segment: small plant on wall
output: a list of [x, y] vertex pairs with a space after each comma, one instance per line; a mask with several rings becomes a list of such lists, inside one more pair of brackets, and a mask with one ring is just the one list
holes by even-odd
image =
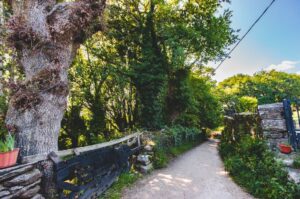
[[19, 151], [19, 149], [14, 147], [15, 145], [15, 137], [10, 134], [9, 133], [3, 141], [0, 141], [0, 169], [6, 168], [12, 166], [16, 164], [17, 159]]

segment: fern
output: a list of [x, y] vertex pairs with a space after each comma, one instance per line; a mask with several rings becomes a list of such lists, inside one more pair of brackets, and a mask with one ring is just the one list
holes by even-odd
[[15, 143], [15, 139], [11, 134], [7, 134], [9, 135], [6, 137], [6, 144], [8, 148], [10, 151], [14, 150]]
[[6, 143], [2, 141], [0, 141], [0, 151], [1, 153], [8, 152], [9, 151], [7, 145], [6, 147]]
[[14, 148], [15, 142], [15, 138], [10, 134], [9, 133], [6, 137], [5, 141], [1, 141], [0, 139], [0, 152], [3, 152], [1, 153], [12, 151]]

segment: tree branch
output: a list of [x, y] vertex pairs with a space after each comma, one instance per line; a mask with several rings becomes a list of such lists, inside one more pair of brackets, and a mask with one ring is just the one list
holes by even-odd
[[50, 33], [55, 40], [66, 41], [74, 41], [78, 43], [82, 43], [85, 39], [103, 28], [101, 18], [106, 4], [106, 0], [102, 0], [98, 1], [94, 0], [81, 0], [81, 1], [65, 3], [60, 3], [54, 6], [50, 12], [47, 17], [47, 22], [50, 28]]

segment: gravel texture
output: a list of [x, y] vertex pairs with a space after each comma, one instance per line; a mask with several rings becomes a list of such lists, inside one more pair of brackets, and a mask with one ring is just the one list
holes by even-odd
[[253, 197], [248, 194], [232, 181], [224, 169], [223, 164], [218, 154], [217, 146], [217, 142], [213, 140], [209, 140], [201, 145], [177, 158], [167, 168], [155, 171], [151, 175], [147, 176], [139, 181], [131, 188], [124, 191], [122, 199], [253, 199]]

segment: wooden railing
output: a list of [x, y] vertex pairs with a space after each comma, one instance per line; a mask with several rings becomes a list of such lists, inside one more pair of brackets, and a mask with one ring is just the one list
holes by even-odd
[[[58, 157], [62, 158], [66, 156], [73, 155], [80, 155], [81, 153], [95, 150], [107, 147], [112, 146], [118, 145], [122, 143], [127, 142], [126, 144], [129, 146], [134, 145], [132, 144], [137, 143], [139, 147], [141, 144], [140, 138], [143, 133], [142, 132], [139, 132], [126, 136], [118, 139], [103, 143], [81, 147], [65, 150], [63, 150], [55, 152], [56, 153]], [[28, 163], [38, 162], [47, 159], [49, 154], [47, 153], [43, 153], [45, 154], [39, 154], [25, 157], [21, 158], [21, 163], [25, 164]]]

